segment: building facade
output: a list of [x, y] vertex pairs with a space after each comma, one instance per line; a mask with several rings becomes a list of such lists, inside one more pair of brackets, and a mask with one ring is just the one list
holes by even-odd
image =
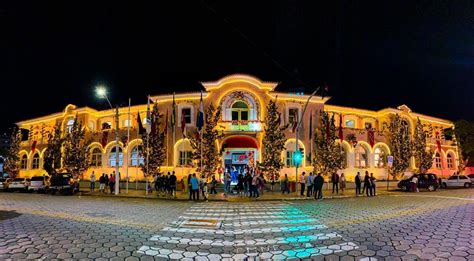
[[[264, 82], [252, 76], [239, 74], [225, 77], [215, 82], [202, 83], [205, 89], [203, 96], [204, 109], [210, 104], [221, 107], [221, 114], [218, 128], [225, 136], [215, 142], [221, 157], [222, 166], [220, 170], [238, 171], [251, 160], [262, 161], [262, 142], [264, 135], [266, 107], [270, 100], [276, 100], [282, 119], [282, 125], [291, 124], [296, 120], [303, 118], [299, 133], [298, 148], [302, 151], [304, 160], [299, 168], [299, 173], [312, 171], [311, 155], [310, 122], [315, 129], [321, 109], [334, 115], [337, 127], [342, 122], [343, 140], [337, 140], [344, 155], [344, 169], [340, 170], [351, 180], [357, 172], [371, 171], [379, 180], [387, 177], [386, 157], [390, 154], [390, 148], [385, 134], [390, 115], [398, 114], [402, 116], [407, 132], [413, 134], [416, 122], [419, 117], [427, 132], [428, 145], [434, 153], [431, 172], [443, 176], [447, 176], [458, 170], [458, 149], [454, 140], [448, 138], [443, 135], [445, 129], [454, 128], [453, 122], [412, 112], [406, 105], [374, 111], [325, 104], [331, 97], [313, 96], [309, 101], [307, 109], [303, 116], [303, 109], [309, 96], [298, 93], [284, 93], [275, 91], [276, 82]], [[130, 107], [119, 108], [119, 163], [115, 157], [116, 148], [114, 132], [116, 124], [114, 118], [115, 112], [111, 110], [98, 111], [87, 107], [79, 108], [70, 104], [61, 112], [16, 123], [21, 128], [29, 130], [28, 140], [23, 142], [20, 154], [21, 164], [20, 176], [28, 177], [45, 173], [42, 167], [48, 134], [58, 122], [65, 132], [73, 125], [76, 114], [86, 129], [86, 138], [93, 139], [90, 148], [91, 166], [83, 176], [88, 177], [90, 172], [103, 173], [111, 173], [115, 168], [115, 164], [119, 164], [122, 178], [128, 177], [130, 181], [143, 180], [144, 176], [139, 166], [142, 161], [139, 151], [144, 148], [138, 133], [137, 115], [145, 121], [147, 105], [143, 104]], [[167, 157], [162, 171], [175, 171], [179, 179], [196, 170], [191, 159], [192, 149], [189, 140], [183, 136], [181, 125], [184, 120], [188, 133], [195, 129], [201, 94], [200, 92], [175, 94], [176, 121], [175, 136], [168, 127], [166, 138]], [[284, 132], [287, 139], [281, 156], [284, 164], [281, 174], [287, 173], [292, 180], [295, 176], [295, 167], [292, 157], [296, 147], [296, 136], [291, 127]], [[158, 105], [159, 112], [165, 115], [172, 114], [173, 94], [151, 96]], [[413, 158], [406, 172], [415, 171], [415, 163]], [[130, 130], [130, 140], [126, 139]], [[368, 129], [374, 130], [369, 133]]]

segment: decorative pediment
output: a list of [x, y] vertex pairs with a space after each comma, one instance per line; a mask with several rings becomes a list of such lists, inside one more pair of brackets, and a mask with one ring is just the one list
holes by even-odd
[[412, 110], [406, 105], [404, 104], [399, 106], [396, 108], [406, 113], [410, 113]]

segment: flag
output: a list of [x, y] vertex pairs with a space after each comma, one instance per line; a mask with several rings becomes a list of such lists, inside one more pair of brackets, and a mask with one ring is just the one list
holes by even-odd
[[141, 113], [137, 112], [137, 116], [138, 132], [141, 136], [142, 135], [144, 134], [146, 130], [145, 129], [143, 126], [142, 120], [141, 119], [140, 114]]
[[34, 154], [36, 147], [37, 141], [35, 141], [37, 140], [33, 141], [31, 150]]
[[372, 147], [373, 147], [375, 143], [374, 132], [373, 128], [369, 128], [367, 129], [368, 137], [368, 141], [371, 146]]
[[310, 115], [309, 130], [309, 140], [312, 140], [312, 131], [313, 133], [312, 122], [313, 114], [311, 110]]
[[202, 129], [204, 124], [204, 114], [203, 107], [202, 94], [202, 90], [201, 92], [200, 105], [197, 117], [196, 126], [198, 131], [201, 132]]
[[339, 138], [342, 143], [343, 140], [343, 136], [342, 121], [342, 114], [340, 114], [339, 123]]
[[145, 129], [146, 127], [146, 133], [148, 133], [148, 135], [151, 131], [151, 117], [150, 102], [150, 98], [148, 95], [147, 102], [147, 109], [146, 124]]
[[108, 141], [108, 135], [109, 129], [112, 127], [107, 123], [106, 122], [102, 124], [102, 128], [103, 132], [101, 142], [102, 147], [106, 148], [104, 147], [107, 145]]
[[151, 119], [151, 131], [154, 132], [157, 130], [159, 130], [159, 114], [158, 107], [157, 103], [154, 103], [153, 108], [153, 110], [151, 114], [152, 118]]
[[181, 127], [183, 138], [187, 137], [186, 136], [186, 115], [184, 110], [182, 110], [181, 117]]
[[438, 151], [440, 154], [440, 156], [442, 152], [440, 139], [438, 138], [439, 136], [439, 132], [436, 132], [436, 140]]
[[171, 120], [171, 125], [173, 129], [173, 131], [176, 123], [176, 110], [175, 97], [175, 93], [173, 93], [172, 111]]

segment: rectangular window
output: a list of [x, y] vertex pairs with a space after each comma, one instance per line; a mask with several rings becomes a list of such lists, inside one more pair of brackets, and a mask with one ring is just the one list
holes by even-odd
[[286, 167], [291, 167], [295, 166], [293, 164], [293, 155], [294, 151], [287, 151], [286, 154]]
[[180, 151], [179, 154], [179, 165], [182, 166], [188, 166], [192, 165], [192, 160], [191, 155], [192, 157], [192, 152], [190, 151]]
[[448, 157], [447, 160], [447, 165], [449, 169], [452, 169], [453, 167], [453, 162], [451, 157]]
[[436, 158], [435, 156], [435, 165], [437, 169], [441, 169], [442, 167], [441, 163], [441, 159], [438, 155]]
[[296, 120], [298, 120], [298, 114], [299, 112], [298, 108], [290, 108], [289, 110], [288, 119], [288, 123], [291, 124], [295, 123]]
[[241, 111], [241, 119], [239, 120], [246, 121], [248, 120], [248, 111]]
[[354, 120], [346, 120], [345, 123], [345, 127], [350, 128], [355, 128], [355, 124]]
[[185, 119], [186, 124], [191, 124], [191, 108], [183, 108], [182, 110], [182, 114], [181, 114]]
[[232, 121], [237, 121], [239, 120], [238, 116], [239, 118], [239, 114], [238, 111], [232, 111]]

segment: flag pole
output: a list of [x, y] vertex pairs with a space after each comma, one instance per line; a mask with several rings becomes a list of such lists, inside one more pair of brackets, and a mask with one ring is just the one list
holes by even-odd
[[[172, 117], [174, 117], [174, 120], [172, 128], [173, 128], [173, 145], [172, 143], [173, 149], [173, 154], [174, 152], [174, 146], [176, 142], [176, 113], [175, 106], [176, 108], [175, 101], [175, 93], [173, 93], [173, 105], [172, 103], [173, 109], [173, 113]], [[172, 169], [174, 172], [175, 170], [175, 165], [177, 164], [173, 164]], [[178, 163], [177, 161], [176, 159], [176, 163]], [[174, 154], [173, 157], [174, 159]]]
[[[134, 189], [138, 190], [138, 169], [140, 165], [139, 162], [140, 162], [139, 158], [137, 164], [136, 169], [136, 173], [135, 178], [136, 188]], [[137, 126], [137, 139], [139, 139], [139, 134], [140, 136], [139, 132], [140, 134], [139, 126]], [[140, 111], [138, 110], [137, 114], [139, 115]], [[142, 147], [143, 149], [143, 144]]]
[[[128, 115], [128, 119], [127, 136], [127, 146], [129, 145], [130, 141], [130, 125], [131, 123], [130, 116], [131, 98], [129, 98]], [[129, 165], [130, 161], [127, 156], [126, 173], [126, 192], [128, 195], [129, 181]]]

